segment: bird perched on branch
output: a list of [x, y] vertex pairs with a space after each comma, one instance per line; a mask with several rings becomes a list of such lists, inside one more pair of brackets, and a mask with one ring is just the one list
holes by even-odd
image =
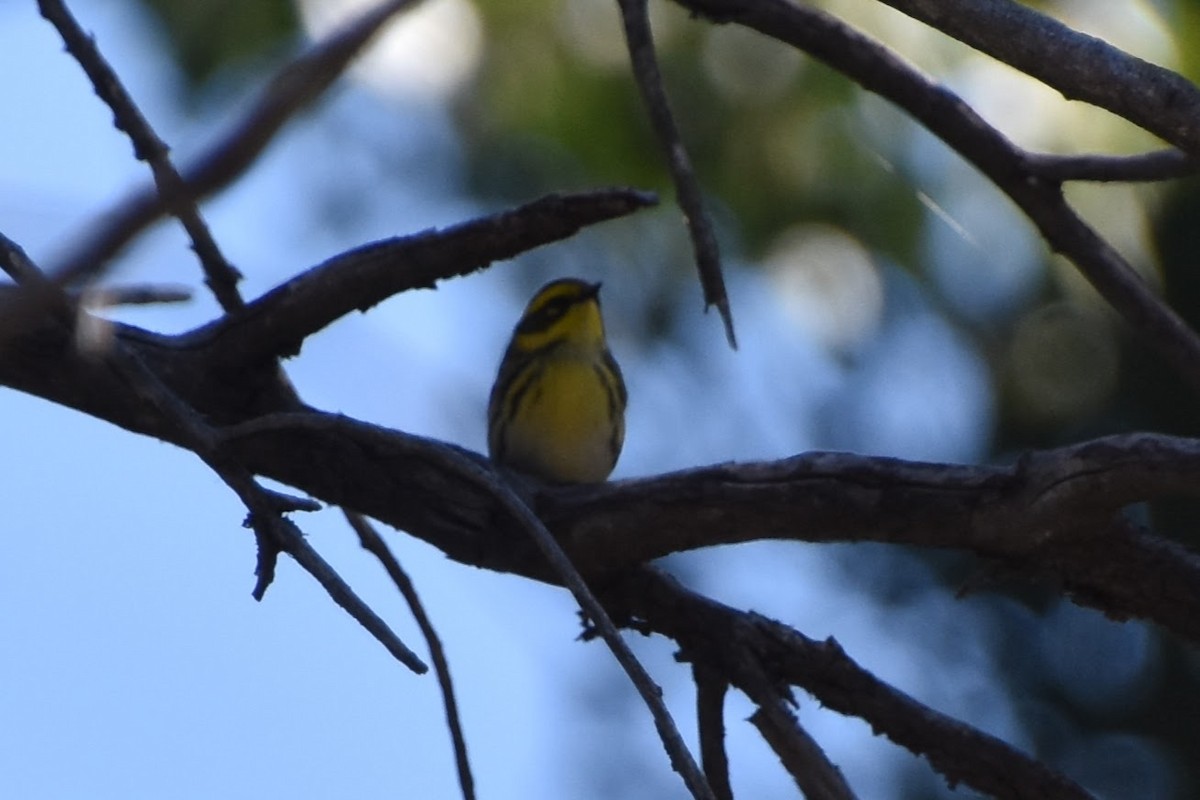
[[620, 370], [608, 349], [599, 301], [600, 284], [574, 279], [560, 279], [546, 284], [533, 296], [515, 327], [490, 396], [488, 414], [488, 446], [493, 462], [556, 484], [603, 482], [614, 468], [624, 441], [624, 414], [628, 397]]

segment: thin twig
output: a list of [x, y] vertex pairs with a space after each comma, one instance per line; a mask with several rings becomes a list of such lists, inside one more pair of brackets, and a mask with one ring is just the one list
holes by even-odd
[[[17, 284], [26, 288], [30, 288], [51, 283], [46, 276], [32, 261], [19, 244], [0, 233], [0, 268], [12, 278]], [[65, 300], [65, 295], [59, 294]]]
[[[181, 172], [190, 196], [199, 201], [229, 185], [248, 170], [288, 121], [322, 95], [335, 81], [388, 20], [418, 0], [391, 0], [363, 14], [285, 65], [274, 75], [242, 116], [237, 119], [205, 149], [182, 167]], [[162, 197], [152, 185], [135, 189], [101, 219], [98, 225], [79, 238], [71, 250], [52, 271], [60, 280], [91, 273], [109, 261], [138, 234], [169, 210]]]
[[[893, 102], [973, 164], [1022, 210], [1051, 248], [1069, 258], [1134, 331], [1166, 358], [1200, 395], [1200, 338], [1109, 243], [1096, 233], [1066, 202], [1059, 182], [1042, 179], [1024, 168], [1026, 154], [958, 97], [901, 60], [887, 48], [821, 10], [780, 0], [676, 0], [680, 5], [727, 22], [736, 22], [808, 53], [871, 91]], [[1188, 98], [1200, 93], [1188, 83]], [[990, 4], [1017, 7], [1005, 1]]]
[[474, 463], [448, 450], [441, 453], [449, 465], [488, 488], [504, 510], [511, 515], [529, 537], [576, 599], [629, 677], [650, 711], [673, 768], [680, 774], [692, 795], [699, 800], [716, 800], [703, 774], [688, 750], [662, 698], [661, 688], [657, 686], [634, 655], [605, 611], [559, 544], [525, 502], [508, 483], [492, 472], [481, 469]]
[[840, 770], [828, 758], [820, 746], [799, 723], [792, 712], [777, 698], [772, 698], [767, 705], [760, 706], [749, 719], [776, 754], [805, 796], [806, 800], [855, 800], [855, 796]]
[[[108, 353], [109, 361], [140, 400], [169, 421], [178, 438], [218, 474], [221, 479], [237, 493], [250, 512], [247, 522], [255, 531], [259, 546], [259, 577], [253, 594], [260, 600], [274, 572], [274, 554], [283, 549], [319, 582], [329, 595], [400, 661], [419, 674], [429, 669], [353, 591], [328, 563], [319, 556], [292, 522], [280, 515], [288, 510], [315, 510], [320, 507], [313, 501], [262, 488], [244, 468], [228, 460], [221, 450], [225, 437], [212, 428], [146, 366], [133, 348], [115, 337]], [[57, 286], [46, 281], [42, 273], [15, 243], [0, 235], [0, 266], [32, 283], [45, 283], [61, 293]]]
[[132, 285], [121, 285], [108, 287], [90, 287], [75, 294], [84, 307], [91, 309], [109, 308], [120, 306], [179, 303], [190, 301], [193, 295], [192, 290], [186, 286]]
[[[159, 193], [170, 212], [179, 219], [190, 238], [205, 273], [207, 284], [223, 309], [229, 311], [244, 305], [236, 286], [241, 275], [225, 258], [206, 225], [186, 184], [171, 162], [167, 145], [160, 139], [126, 90], [115, 72], [101, 54], [93, 38], [84, 32], [62, 0], [38, 0], [40, 12], [59, 32], [67, 48], [87, 74], [98, 96], [113, 110], [115, 126], [128, 135], [133, 144], [135, 156], [150, 166]], [[56, 280], [66, 283], [91, 274], [97, 265], [88, 264], [87, 272], [76, 275], [54, 275]]]
[[988, 796], [1010, 799], [1067, 800], [1095, 800], [1092, 795], [1070, 779], [1000, 739], [936, 711], [886, 683], [852, 660], [833, 639], [818, 642], [783, 624], [754, 613], [735, 609], [692, 591], [662, 571], [647, 566], [628, 574], [622, 584], [612, 586], [605, 599], [648, 629], [675, 640], [689, 659], [728, 665], [737, 672], [727, 677], [761, 707], [780, 701], [776, 686], [799, 686], [833, 711], [865, 720], [872, 730], [927, 760], [951, 785], [964, 784]]
[[110, 361], [126, 378], [135, 392], [179, 429], [193, 451], [236, 493], [249, 510], [247, 525], [253, 528], [259, 540], [261, 573], [254, 594], [261, 601], [275, 560], [269, 554], [282, 549], [316, 579], [334, 601], [345, 610], [403, 664], [420, 675], [429, 669], [370, 608], [310, 545], [294, 523], [280, 515], [278, 493], [268, 495], [244, 468], [228, 461], [221, 451], [221, 436], [166, 386], [127, 348], [118, 343], [110, 353]]
[[[651, 712], [658, 732], [675, 770], [679, 772], [692, 795], [705, 800], [715, 800], [703, 774], [688, 750], [661, 696], [661, 691], [638, 661], [603, 608], [559, 544], [508, 481], [486, 466], [454, 448], [422, 447], [423, 453], [439, 467], [477, 486], [488, 494], [500, 511], [512, 519], [549, 565], [554, 578], [569, 589], [628, 675]], [[260, 417], [223, 431], [225, 446], [232, 446], [265, 431], [283, 431], [293, 436], [300, 431], [327, 432], [352, 428], [367, 432], [369, 427], [351, 420], [310, 413], [288, 413]], [[403, 443], [421, 446], [422, 441], [415, 437], [403, 437]]]
[[75, 316], [75, 305], [64, 291], [47, 277], [43, 271], [29, 258], [19, 244], [0, 233], [0, 268], [13, 279], [19, 288], [13, 297], [7, 297], [0, 305], [0, 353], [9, 338], [22, 333], [28, 325], [39, 322], [47, 312], [55, 316], [69, 328]]
[[426, 641], [442, 695], [447, 724], [451, 735], [460, 787], [464, 800], [475, 800], [475, 790], [465, 739], [448, 663], [442, 644], [411, 579], [372, 524], [362, 515], [344, 508], [345, 517], [358, 536], [362, 546], [379, 560], [408, 605]]
[[730, 779], [728, 758], [725, 745], [724, 703], [729, 683], [717, 671], [702, 662], [695, 662], [693, 666], [693, 678], [697, 688], [697, 723], [702, 767], [717, 800], [732, 800], [733, 796]]
[[1024, 163], [1029, 172], [1046, 180], [1060, 183], [1070, 181], [1103, 182], [1152, 182], [1181, 178], [1196, 174], [1200, 169], [1200, 160], [1176, 149], [1167, 149], [1141, 154], [1126, 156], [1081, 155], [1075, 156], [1028, 153], [1024, 154]]
[[510, 487], [489, 475], [483, 475], [492, 486], [500, 503], [515, 517], [574, 596], [628, 675], [651, 712], [659, 735], [669, 756], [673, 767], [682, 777], [692, 795], [699, 800], [716, 800], [703, 774], [688, 750], [662, 698], [661, 688], [657, 686], [634, 655], [601, 605], [596, 599], [562, 548], [538, 518]]
[[701, 189], [669, 105], [657, 60], [645, 0], [619, 0], [624, 29], [634, 75], [655, 132], [667, 162], [680, 206], [684, 213], [692, 243], [703, 291], [706, 307], [716, 306], [722, 319], [729, 345], [736, 350], [737, 344], [731, 310], [723, 276], [719, 249], [711, 220], [705, 208]]
[[[177, 426], [193, 449], [241, 498], [250, 511], [248, 523], [255, 530], [259, 543], [258, 581], [253, 595], [260, 600], [274, 575], [275, 551], [283, 548], [323, 586], [337, 604], [344, 608], [400, 661], [419, 674], [428, 668], [310, 547], [293, 523], [281, 517], [271, 500], [244, 469], [223, 462], [218, 451], [218, 437], [196, 413], [164, 385], [137, 357], [118, 344], [112, 352], [112, 360], [127, 376], [138, 391]], [[154, 132], [95, 45], [60, 0], [38, 0], [41, 12], [59, 31], [67, 47], [91, 79], [97, 93], [113, 110], [117, 127], [131, 137], [137, 159], [149, 162], [163, 200], [185, 227], [204, 268], [207, 283], [224, 310], [233, 311], [244, 306], [236, 285], [240, 276], [224, 258], [206, 226], [184, 182], [167, 157], [168, 149]]]

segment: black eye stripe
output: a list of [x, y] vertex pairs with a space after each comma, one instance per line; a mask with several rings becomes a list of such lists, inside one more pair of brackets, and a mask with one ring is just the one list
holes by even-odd
[[542, 308], [526, 316], [519, 325], [518, 331], [522, 333], [530, 333], [546, 329], [565, 314], [570, 307], [578, 302], [580, 298], [559, 297], [550, 301]]

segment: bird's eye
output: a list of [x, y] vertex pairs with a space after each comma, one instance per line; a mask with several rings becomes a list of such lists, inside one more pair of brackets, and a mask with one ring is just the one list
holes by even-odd
[[562, 317], [565, 313], [570, 304], [562, 300], [556, 300], [547, 306], [542, 312], [542, 316], [546, 323], [551, 323]]
[[518, 329], [526, 333], [546, 330], [564, 316], [572, 303], [559, 297], [542, 308], [531, 313], [524, 318]]

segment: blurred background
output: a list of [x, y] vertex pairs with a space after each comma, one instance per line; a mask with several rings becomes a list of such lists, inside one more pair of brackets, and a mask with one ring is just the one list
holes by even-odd
[[[346, 319], [309, 341], [287, 368], [305, 401], [323, 409], [484, 450], [486, 397], [510, 330], [530, 293], [545, 280], [570, 274], [602, 280], [610, 339], [631, 391], [627, 445], [614, 478], [823, 449], [955, 462], [1005, 462], [1021, 451], [1134, 428], [1196, 435], [1195, 402], [1157, 358], [1139, 345], [1071, 266], [1051, 255], [1027, 222], [967, 164], [897, 110], [804, 55], [732, 26], [713, 26], [661, 1], [650, 6], [668, 91], [719, 228], [740, 350], [728, 349], [716, 313], [705, 314], [683, 225], [630, 76], [615, 3], [593, 0], [430, 0], [398, 19], [326, 98], [290, 124], [246, 177], [203, 207], [249, 298], [332, 255], [371, 240], [453, 223], [552, 192], [624, 184], [662, 192], [661, 207]], [[406, 673], [289, 561], [261, 605], [252, 601], [254, 542], [237, 499], [192, 455], [13, 391], [0, 392], [4, 513], [0, 584], [0, 796], [18, 798], [459, 797], [436, 682]], [[864, 666], [916, 698], [1031, 752], [1105, 798], [1189, 798], [1200, 794], [1200, 667], [1195, 650], [1141, 622], [1119, 623], [1065, 602], [1049, 587], [996, 584], [955, 599], [987, 566], [966, 555], [888, 547], [760, 543], [687, 554], [667, 564], [690, 585], [724, 602], [775, 616], [814, 638], [833, 636]], [[685, 796], [639, 699], [602, 645], [581, 643], [573, 602], [560, 590], [464, 567], [393, 530], [386, 536], [412, 574], [448, 649], [481, 798], [656, 798]], [[366, 0], [74, 0], [70, 4], [181, 163], [242, 114], [272, 70], [367, 5]], [[148, 172], [31, 0], [0, 5], [0, 230], [47, 268]], [[944, 82], [1020, 145], [1042, 152], [1136, 153], [1162, 144], [1120, 119], [1075, 102], [873, 1], [818, 2]], [[1200, 183], [1193, 179], [1156, 186], [1069, 186], [1074, 204], [1191, 321], [1200, 316]], [[1200, 76], [1200, 1], [1034, 3], [1071, 25], [1197, 81]], [[800, 694], [799, 717], [864, 798], [960, 797], [921, 761]], [[162, 332], [182, 331], [218, 315], [178, 224], [162, 222], [124, 252], [106, 282], [179, 284], [196, 290], [191, 304], [122, 310], [113, 317]], [[312, 543], [412, 645], [420, 639], [399, 599], [334, 509], [297, 518]], [[750, 798], [795, 797], [792, 782], [744, 720], [752, 709], [735, 695], [727, 707], [734, 792]], [[692, 742], [694, 700], [688, 672], [664, 641], [630, 636]], [[1196, 508], [1178, 504], [1139, 510], [1163, 533], [1195, 545]]]

